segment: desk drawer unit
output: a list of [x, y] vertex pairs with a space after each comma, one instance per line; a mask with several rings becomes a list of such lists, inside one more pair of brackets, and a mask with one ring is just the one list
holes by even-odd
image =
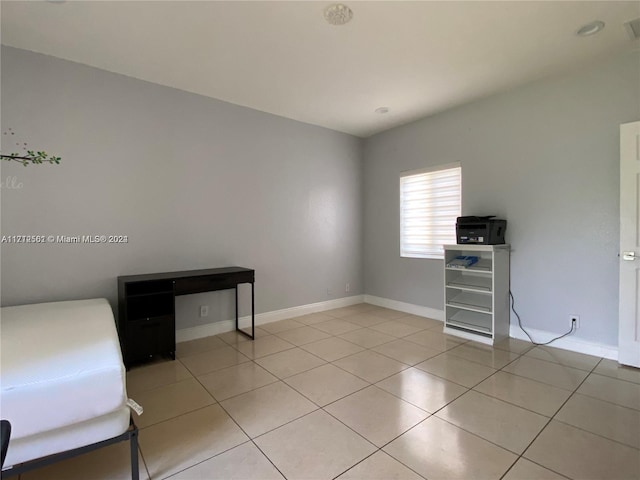
[[125, 365], [128, 367], [136, 363], [147, 360], [155, 355], [168, 355], [175, 359], [175, 329], [174, 284], [172, 280], [130, 282], [119, 285], [119, 307], [118, 330]]
[[128, 354], [127, 357], [128, 363], [134, 363], [145, 360], [156, 354], [167, 353], [171, 356], [175, 348], [175, 318], [172, 314], [158, 317], [151, 317], [143, 319], [129, 321], [126, 326], [127, 350]]

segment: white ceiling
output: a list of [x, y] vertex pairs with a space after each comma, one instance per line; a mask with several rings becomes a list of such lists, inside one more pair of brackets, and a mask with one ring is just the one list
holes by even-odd
[[[363, 137], [541, 77], [569, 70], [640, 44], [629, 39], [622, 23], [640, 16], [640, 2], [595, 1], [581, 2], [545, 1], [466, 2], [342, 1], [354, 10], [353, 20], [341, 28], [327, 24], [322, 12], [331, 2], [299, 1], [290, 2], [270, 1], [139, 1], [69, 1], [62, 3], [35, 1], [1, 1], [1, 39], [4, 44], [62, 58]], [[582, 38], [573, 34], [580, 26], [597, 19], [606, 22], [606, 28], [598, 35]], [[373, 112], [381, 105], [391, 109], [385, 116]]]

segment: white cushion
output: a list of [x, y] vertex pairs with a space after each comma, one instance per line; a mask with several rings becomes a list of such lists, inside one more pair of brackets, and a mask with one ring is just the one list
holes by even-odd
[[1, 381], [0, 416], [12, 423], [12, 440], [34, 435], [78, 423], [122, 409], [126, 403], [125, 373], [112, 310], [106, 299], [89, 300], [48, 303], [2, 308], [0, 312], [1, 353], [0, 376]]

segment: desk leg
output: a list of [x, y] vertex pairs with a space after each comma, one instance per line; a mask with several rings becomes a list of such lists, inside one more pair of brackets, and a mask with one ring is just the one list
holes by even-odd
[[236, 285], [235, 288], [235, 323], [236, 331], [240, 330], [239, 329], [239, 322], [238, 303], [238, 285]]
[[252, 298], [251, 302], [252, 314], [252, 323], [251, 338], [255, 340], [255, 325], [254, 300], [254, 282], [252, 282], [251, 285], [251, 292]]
[[255, 337], [255, 326], [254, 303], [254, 284], [252, 281], [251, 286], [251, 306], [252, 310], [251, 317], [251, 334], [239, 328], [238, 297], [238, 285], [236, 285], [235, 290], [235, 298], [236, 320], [236, 331], [240, 332], [253, 340]]

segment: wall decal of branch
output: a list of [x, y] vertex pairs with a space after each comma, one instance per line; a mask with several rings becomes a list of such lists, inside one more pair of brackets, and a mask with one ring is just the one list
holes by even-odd
[[[14, 153], [6, 154], [0, 153], [0, 159], [4, 161], [13, 161], [21, 163], [25, 166], [32, 164], [41, 164], [45, 163], [56, 164], [60, 164], [61, 158], [57, 156], [51, 155], [44, 151], [37, 151], [28, 149], [28, 144], [25, 142], [16, 142], [16, 146], [22, 149], [23, 153]], [[11, 137], [15, 136], [15, 132], [10, 128], [9, 128], [3, 132], [3, 139], [6, 143], [15, 141]]]

